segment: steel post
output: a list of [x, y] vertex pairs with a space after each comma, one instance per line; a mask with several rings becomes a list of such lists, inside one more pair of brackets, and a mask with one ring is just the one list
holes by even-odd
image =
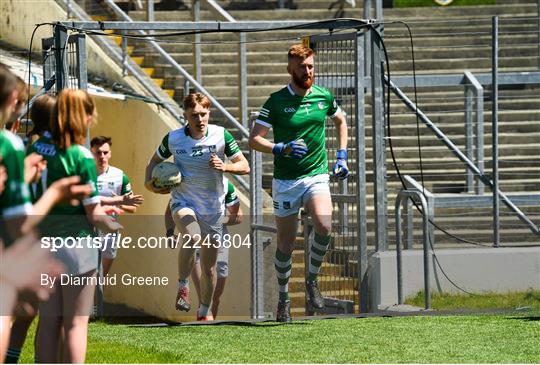
[[[122, 66], [122, 76], [126, 76], [127, 74], [127, 64], [128, 56], [127, 52], [128, 48], [128, 40], [126, 37], [122, 37], [121, 44], [122, 58], [121, 62]], [[125, 31], [122, 31], [122, 34], [125, 35]]]
[[247, 75], [247, 61], [246, 38], [246, 33], [242, 32], [239, 35], [239, 43], [238, 56], [239, 60], [238, 67], [238, 75], [239, 101], [240, 111], [238, 116], [243, 126], [247, 129], [248, 127], [248, 98]]
[[[262, 191], [262, 153], [251, 149], [250, 157], [249, 155], [251, 168], [249, 184], [251, 193], [250, 198], [251, 213], [250, 218], [251, 223], [250, 238], [251, 245], [250, 249], [251, 257], [251, 317], [255, 319], [264, 317], [264, 281], [263, 270], [264, 266], [263, 257], [263, 244], [259, 230], [255, 227], [260, 226], [264, 223], [262, 219], [263, 204]], [[249, 119], [254, 122], [258, 114], [253, 112]]]
[[[465, 87], [465, 154], [469, 160], [473, 160], [473, 105], [473, 92], [472, 88], [468, 84]], [[473, 192], [474, 188], [474, 177], [473, 173], [469, 169], [465, 169], [466, 173], [466, 189], [469, 193]]]
[[366, 86], [364, 82], [364, 63], [365, 59], [364, 46], [364, 34], [370, 31], [358, 32], [355, 42], [355, 90], [356, 90], [354, 102], [355, 106], [354, 115], [354, 122], [356, 125], [355, 145], [357, 154], [355, 169], [357, 173], [356, 180], [356, 199], [357, 203], [356, 212], [358, 248], [359, 257], [358, 262], [358, 279], [360, 312], [364, 313], [369, 311], [369, 302], [370, 298], [368, 280], [367, 226], [366, 199], [366, 158], [365, 135], [365, 96], [364, 91]]
[[[193, 45], [193, 74], [195, 79], [198, 83], [202, 84], [202, 67], [201, 44], [201, 33], [196, 33], [193, 37], [194, 44]], [[192, 9], [192, 16], [193, 22], [201, 22], [200, 13], [200, 7], [201, 3], [200, 0], [193, 0]]]
[[57, 93], [68, 86], [68, 79], [67, 56], [67, 52], [68, 46], [67, 42], [68, 38], [67, 31], [66, 27], [57, 24], [54, 28], [54, 35], [56, 74], [56, 89]]
[[[364, 34], [365, 66], [364, 73], [367, 76], [371, 76], [371, 51], [372, 53], [371, 44], [371, 32], [366, 31]], [[364, 19], [371, 19], [371, 0], [364, 0], [364, 6], [363, 11]]]
[[424, 299], [425, 309], [430, 309], [431, 305], [430, 284], [430, 266], [429, 260], [431, 252], [429, 241], [429, 218], [426, 213], [428, 210], [428, 204], [421, 191], [415, 190], [400, 190], [396, 199], [395, 208], [396, 242], [397, 285], [398, 287], [398, 304], [404, 304], [404, 295], [402, 285], [402, 263], [401, 214], [402, 201], [405, 199], [414, 199], [421, 204], [423, 224], [423, 254], [424, 276]]
[[499, 202], [499, 183], [498, 160], [499, 156], [498, 145], [498, 45], [498, 16], [493, 16], [492, 19], [492, 160], [493, 202], [493, 246], [498, 247], [500, 243], [500, 239]]
[[155, 21], [154, 4], [154, 0], [147, 0], [146, 3], [146, 18], [148, 22], [153, 22]]
[[412, 249], [413, 247], [414, 231], [414, 215], [413, 204], [411, 199], [408, 199], [407, 202], [406, 210], [407, 214], [406, 219], [406, 228], [407, 226], [406, 237], [405, 248], [408, 249]]
[[[381, 43], [380, 39], [377, 35], [371, 34], [372, 43], [371, 63], [372, 121], [373, 145], [373, 161], [375, 220], [375, 241], [377, 251], [386, 251], [388, 247], [387, 232], [387, 202], [386, 179], [385, 127], [384, 104], [383, 69], [383, 63], [381, 55]], [[376, 28], [371, 31], [376, 32]]]
[[87, 57], [86, 42], [86, 36], [83, 34], [78, 34], [76, 39], [77, 59], [77, 73], [78, 85], [79, 89], [86, 90], [88, 87]]

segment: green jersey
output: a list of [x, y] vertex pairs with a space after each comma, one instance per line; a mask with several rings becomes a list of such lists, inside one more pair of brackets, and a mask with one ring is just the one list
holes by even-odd
[[234, 185], [227, 179], [225, 179], [227, 183], [227, 192], [225, 198], [225, 206], [227, 207], [235, 205], [239, 203], [239, 200], [236, 193]]
[[30, 196], [28, 187], [24, 180], [24, 160], [25, 156], [24, 145], [20, 138], [8, 131], [4, 130], [0, 130], [0, 164], [4, 166], [7, 175], [7, 179], [4, 183], [4, 189], [0, 194], [0, 236], [6, 245], [12, 244], [12, 239], [7, 235], [4, 219], [14, 217], [31, 214], [32, 208]]
[[305, 96], [297, 96], [290, 85], [272, 94], [262, 107], [256, 123], [273, 129], [275, 143], [286, 143], [298, 139], [303, 139], [307, 146], [309, 152], [301, 159], [295, 159], [284, 156], [274, 156], [274, 179], [293, 180], [315, 175], [328, 173], [328, 166], [325, 139], [325, 124], [327, 116], [332, 118], [338, 114], [340, 109], [330, 91], [324, 88], [314, 85]]
[[82, 184], [90, 184], [94, 187], [94, 191], [78, 205], [74, 206], [68, 203], [62, 203], [55, 205], [40, 225], [40, 229], [43, 236], [64, 237], [81, 237], [94, 234], [93, 227], [86, 217], [84, 205], [100, 203], [97, 187], [97, 171], [94, 159], [90, 151], [81, 145], [71, 145], [66, 151], [55, 146], [47, 134], [39, 139], [29, 148], [29, 153], [35, 152], [43, 156], [47, 163], [47, 168], [42, 175], [41, 182], [35, 187], [35, 199], [39, 199], [43, 191], [55, 181], [68, 176], [80, 176]]

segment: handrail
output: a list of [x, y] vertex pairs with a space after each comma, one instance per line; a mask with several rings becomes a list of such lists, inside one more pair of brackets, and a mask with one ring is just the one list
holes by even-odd
[[208, 5], [220, 16], [229, 22], [236, 22], [236, 20], [224, 9], [214, 0], [205, 0]]
[[[464, 71], [465, 91], [466, 100], [465, 98], [466, 142], [466, 154], [472, 161], [473, 149], [473, 144], [476, 148], [476, 165], [481, 172], [484, 172], [484, 123], [484, 89], [475, 76], [469, 71]], [[476, 122], [476, 141], [473, 143], [473, 125], [472, 116], [473, 112], [472, 103], [473, 105], [472, 93], [474, 92], [476, 111], [475, 110]], [[474, 176], [472, 171], [468, 170], [467, 175], [467, 191], [472, 192], [474, 184]], [[480, 195], [484, 193], [484, 186], [481, 181], [478, 181], [476, 187], [476, 194]]]
[[[160, 101], [163, 97], [160, 93], [161, 89], [156, 86], [153, 82], [149, 82], [145, 73], [132, 61], [125, 63], [125, 67], [146, 90], [154, 97]], [[106, 41], [100, 37], [95, 37], [94, 41], [103, 48], [105, 48], [121, 65], [122, 59], [122, 55], [118, 52], [117, 47]], [[76, 3], [73, 3], [68, 0], [63, 0], [64, 5], [69, 6], [70, 13], [74, 15], [79, 19], [83, 21], [91, 20], [83, 14], [84, 13]], [[183, 120], [183, 116], [168, 103], [164, 102], [163, 105], [166, 110], [176, 119], [180, 122]]]
[[402, 190], [399, 191], [396, 199], [395, 208], [396, 243], [397, 276], [398, 304], [404, 304], [404, 299], [402, 277], [401, 230], [401, 207], [403, 199], [411, 199], [416, 198], [420, 203], [422, 207], [423, 229], [423, 255], [424, 277], [424, 294], [425, 310], [430, 309], [431, 304], [430, 285], [430, 281], [429, 258], [430, 248], [428, 240], [429, 236], [429, 222], [427, 202], [421, 191], [413, 190]]
[[[414, 104], [396, 84], [385, 75], [384, 79], [386, 83], [394, 93], [407, 107], [410, 111], [414, 112], [418, 117], [449, 149], [453, 154], [465, 164], [466, 168], [472, 171], [482, 182], [493, 190], [494, 186], [492, 180], [476, 167], [472, 161], [460, 151], [458, 147]], [[540, 235], [540, 228], [534, 223], [499, 189], [497, 189], [497, 194], [506, 206], [514, 212], [523, 223], [525, 223], [534, 234]]]
[[[166, 61], [199, 91], [207, 96], [211, 102], [234, 126], [240, 130], [245, 137], [249, 136], [248, 130], [231, 115], [217, 100], [180, 65], [156, 42], [150, 39], [149, 43], [160, 55]], [[111, 0], [104, 0], [105, 3], [119, 16], [126, 22], [133, 22], [133, 19], [130, 17]], [[149, 34], [142, 30], [137, 30], [138, 33], [142, 35], [147, 35]]]

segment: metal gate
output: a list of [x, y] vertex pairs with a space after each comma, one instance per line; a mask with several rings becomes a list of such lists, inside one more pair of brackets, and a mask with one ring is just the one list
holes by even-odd
[[65, 88], [82, 89], [86, 90], [88, 85], [87, 74], [87, 63], [86, 40], [85, 34], [75, 34], [69, 35], [64, 31], [60, 31], [59, 27], [55, 27], [54, 37], [42, 39], [42, 53], [43, 67], [44, 85], [48, 85], [48, 81], [54, 81], [51, 90], [56, 94], [61, 90]]
[[[348, 142], [350, 177], [345, 181], [331, 178], [330, 186], [333, 204], [332, 229], [332, 239], [319, 278], [319, 285], [326, 299], [326, 312], [341, 313], [366, 312], [368, 308], [367, 290], [361, 290], [366, 285], [365, 276], [367, 264], [366, 217], [366, 183], [364, 107], [364, 32], [354, 32], [312, 36], [303, 40], [316, 52], [315, 63], [315, 83], [330, 90], [347, 117], [349, 135]], [[337, 142], [337, 134], [336, 129], [329, 119], [326, 129], [326, 139], [328, 159], [331, 164], [336, 160]], [[312, 238], [312, 227], [309, 220], [306, 216], [304, 222], [304, 242], [308, 243]], [[307, 263], [309, 247], [306, 243], [305, 263]], [[306, 314], [311, 314], [306, 304]]]

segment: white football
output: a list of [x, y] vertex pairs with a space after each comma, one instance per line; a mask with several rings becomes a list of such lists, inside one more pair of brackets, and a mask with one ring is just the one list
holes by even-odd
[[179, 185], [181, 183], [182, 177], [181, 173], [179, 169], [176, 164], [170, 162], [162, 162], [155, 166], [152, 172], [152, 178], [155, 178], [154, 185], [158, 188], [167, 187], [172, 188]]

